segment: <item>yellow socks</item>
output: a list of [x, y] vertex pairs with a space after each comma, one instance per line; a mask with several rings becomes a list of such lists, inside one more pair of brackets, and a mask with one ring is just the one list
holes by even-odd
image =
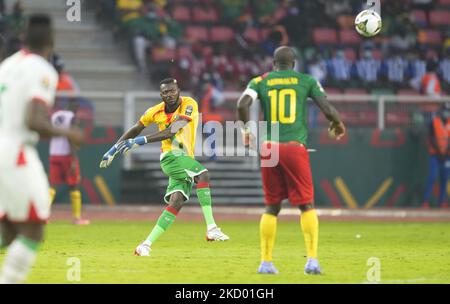
[[78, 190], [74, 191], [71, 191], [70, 193], [70, 197], [72, 208], [72, 213], [74, 218], [76, 219], [80, 219], [81, 217], [81, 192]]
[[50, 187], [49, 189], [50, 201], [50, 206], [51, 206], [54, 200], [56, 194], [56, 190], [54, 188]]
[[319, 224], [317, 214], [315, 209], [312, 209], [305, 212], [302, 212], [300, 216], [301, 220], [301, 228], [303, 232], [307, 252], [307, 256], [311, 258], [317, 258], [318, 239], [319, 231]]
[[261, 257], [262, 261], [272, 261], [272, 253], [275, 241], [276, 232], [277, 224], [277, 217], [273, 215], [269, 214], [263, 214], [260, 221], [260, 237], [261, 253]]

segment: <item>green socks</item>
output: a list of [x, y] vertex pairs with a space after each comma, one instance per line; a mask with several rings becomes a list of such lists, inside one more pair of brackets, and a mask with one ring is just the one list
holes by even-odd
[[150, 245], [156, 241], [173, 223], [175, 220], [178, 212], [174, 209], [169, 206], [165, 208], [165, 209], [162, 213], [157, 222], [155, 226], [149, 235], [144, 243], [146, 243]]
[[213, 215], [212, 208], [211, 204], [212, 206], [211, 192], [209, 187], [209, 183], [199, 183], [197, 186], [197, 194], [202, 210], [208, 228], [216, 226], [216, 224]]

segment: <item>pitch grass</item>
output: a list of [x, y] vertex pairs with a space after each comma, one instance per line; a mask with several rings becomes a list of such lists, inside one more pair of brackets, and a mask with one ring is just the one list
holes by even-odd
[[[28, 279], [27, 283], [71, 283], [66, 278], [69, 269], [68, 258], [77, 256], [81, 263], [81, 283], [363, 283], [367, 281], [368, 259], [372, 257], [379, 258], [381, 265], [381, 283], [450, 283], [450, 223], [321, 222], [319, 254], [324, 274], [320, 276], [307, 276], [303, 274], [305, 247], [298, 222], [279, 222], [274, 258], [276, 265], [280, 271], [280, 275], [260, 275], [256, 273], [260, 258], [258, 227], [258, 222], [221, 222], [222, 230], [231, 236], [231, 241], [210, 243], [204, 240], [204, 224], [178, 221], [154, 246], [151, 257], [133, 257], [133, 249], [150, 231], [152, 224], [139, 222], [97, 222], [85, 227], [77, 227], [67, 223], [54, 222], [47, 226], [46, 240], [39, 253], [37, 261]], [[4, 258], [4, 250], [0, 256], [0, 264]]]

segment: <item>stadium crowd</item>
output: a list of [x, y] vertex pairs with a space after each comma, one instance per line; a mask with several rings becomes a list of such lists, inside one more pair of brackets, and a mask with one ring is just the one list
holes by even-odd
[[143, 73], [149, 73], [152, 80], [157, 81], [163, 74], [178, 78], [183, 89], [202, 90], [206, 83], [219, 91], [240, 89], [250, 77], [269, 71], [272, 63], [270, 57], [276, 47], [287, 44], [295, 47], [299, 53], [297, 68], [312, 74], [327, 87], [336, 88], [336, 92], [346, 89], [358, 89], [362, 92], [379, 89], [406, 92], [421, 91], [421, 78], [428, 72], [437, 72], [444, 91], [450, 89], [450, 0], [413, 0], [382, 2], [383, 33], [372, 39], [365, 39], [359, 36], [354, 29], [354, 16], [361, 10], [362, 0], [344, 0], [340, 1], [262, 0], [99, 0], [98, 18], [112, 23], [116, 37], [126, 39], [130, 42], [132, 53], [137, 64]]

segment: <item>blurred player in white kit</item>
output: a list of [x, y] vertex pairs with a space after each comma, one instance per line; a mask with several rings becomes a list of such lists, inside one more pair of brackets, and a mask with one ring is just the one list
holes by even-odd
[[0, 204], [1, 246], [8, 248], [0, 273], [0, 283], [19, 283], [24, 281], [35, 260], [37, 251], [44, 234], [44, 225], [50, 214], [48, 183], [47, 178], [35, 146], [39, 140], [39, 136], [49, 137], [56, 136], [65, 136], [70, 139], [73, 144], [78, 145], [82, 143], [84, 134], [78, 129], [62, 129], [52, 126], [48, 117], [48, 113], [54, 102], [58, 77], [57, 73], [47, 60], [53, 49], [53, 35], [50, 17], [44, 15], [32, 15], [29, 19], [25, 42], [26, 47], [3, 61], [0, 67]]

